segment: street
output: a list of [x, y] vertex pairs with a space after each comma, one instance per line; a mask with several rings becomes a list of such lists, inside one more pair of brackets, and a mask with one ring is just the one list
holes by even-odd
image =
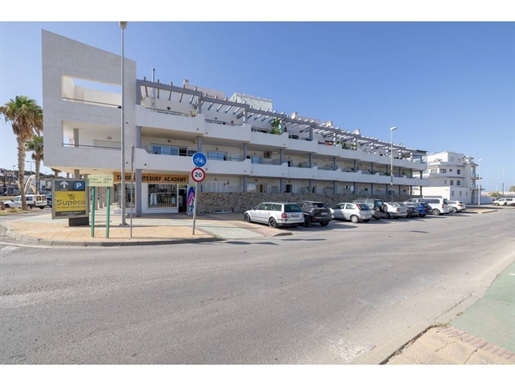
[[116, 247], [50, 247], [14, 245], [1, 238], [0, 325], [0, 364], [348, 364], [373, 348], [380, 346], [419, 321], [430, 323], [469, 297], [479, 288], [487, 287], [499, 272], [514, 260], [514, 210], [501, 210], [486, 214], [461, 214], [410, 219], [372, 221], [368, 224], [333, 221], [326, 227], [296, 228], [291, 236], [264, 239], [156, 246]]

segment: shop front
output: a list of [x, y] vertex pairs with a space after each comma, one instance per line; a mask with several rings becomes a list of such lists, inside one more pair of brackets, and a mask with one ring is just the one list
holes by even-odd
[[[187, 211], [187, 207], [186, 203], [189, 179], [189, 175], [155, 174], [150, 174], [142, 173], [141, 196], [142, 196], [141, 205], [142, 213], [178, 213]], [[130, 174], [126, 174], [125, 189], [125, 200], [127, 208], [134, 208], [138, 198], [134, 196], [136, 191], [135, 187], [136, 181], [131, 181]], [[121, 182], [120, 173], [114, 173], [115, 189], [115, 195], [114, 200], [120, 204], [120, 196]]]

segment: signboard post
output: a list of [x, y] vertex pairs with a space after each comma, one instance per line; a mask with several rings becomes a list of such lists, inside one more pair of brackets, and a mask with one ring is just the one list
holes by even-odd
[[192, 155], [192, 161], [195, 167], [191, 173], [191, 177], [195, 182], [195, 193], [193, 201], [193, 226], [192, 230], [193, 236], [195, 233], [196, 211], [197, 206], [198, 188], [198, 182], [202, 182], [205, 178], [206, 174], [203, 168], [207, 162], [207, 158], [202, 152], [198, 152]]
[[91, 222], [92, 220], [91, 229], [91, 237], [95, 238], [94, 237], [95, 218], [96, 200], [96, 187], [107, 187], [107, 203], [106, 226], [106, 238], [109, 238], [110, 212], [110, 190], [114, 183], [114, 179], [113, 175], [89, 175], [88, 178], [88, 183], [91, 188], [92, 186], [92, 209]]
[[[89, 218], [87, 192], [85, 180], [73, 179], [56, 179], [53, 181], [52, 192], [53, 196], [52, 215], [52, 219], [60, 219], [69, 218], [69, 226], [78, 225], [88, 225]], [[77, 219], [77, 221], [72, 220]]]

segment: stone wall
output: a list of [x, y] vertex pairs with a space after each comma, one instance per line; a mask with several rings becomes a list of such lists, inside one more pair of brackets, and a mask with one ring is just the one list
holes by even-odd
[[402, 202], [412, 197], [409, 195], [398, 195], [392, 196], [370, 195], [344, 194], [296, 193], [259, 193], [255, 192], [245, 193], [230, 193], [198, 192], [197, 215], [213, 213], [220, 211], [231, 211], [235, 213], [242, 213], [256, 205], [262, 202], [268, 201], [277, 202], [291, 202], [307, 200], [312, 201], [321, 201], [325, 203], [330, 207], [340, 202], [346, 202], [361, 198], [377, 198], [386, 201], [393, 201]]

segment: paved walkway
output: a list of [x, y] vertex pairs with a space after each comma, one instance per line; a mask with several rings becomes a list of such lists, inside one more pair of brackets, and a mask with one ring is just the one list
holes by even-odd
[[[498, 275], [481, 299], [472, 297], [430, 325], [421, 323], [412, 327], [386, 344], [359, 358], [354, 364], [515, 364], [515, 262]], [[242, 214], [231, 213], [200, 216], [193, 221], [192, 215], [164, 215], [127, 218], [127, 225], [122, 227], [120, 215], [110, 215], [109, 238], [106, 237], [106, 209], [96, 211], [94, 238], [90, 226], [68, 226], [68, 220], [52, 220], [49, 209], [39, 214], [10, 221], [7, 216], [0, 218], [8, 236], [23, 243], [53, 246], [109, 246], [207, 242], [236, 239], [266, 238], [292, 235], [288, 229], [274, 229], [258, 224], [249, 224], [242, 221]], [[467, 212], [485, 215], [497, 209], [490, 207], [471, 208]]]

